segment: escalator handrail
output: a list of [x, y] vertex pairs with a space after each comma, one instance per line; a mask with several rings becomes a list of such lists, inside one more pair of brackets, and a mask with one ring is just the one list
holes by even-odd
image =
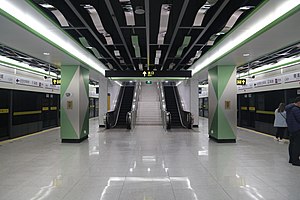
[[159, 82], [158, 85], [159, 93], [160, 103], [161, 115], [163, 123], [163, 127], [166, 129], [170, 129], [171, 128], [170, 124], [171, 126], [171, 113], [166, 110], [166, 103], [164, 95], [163, 87], [161, 82]]
[[140, 82], [139, 82], [135, 84], [135, 86], [133, 94], [131, 110], [128, 113], [127, 111], [126, 118], [127, 128], [130, 129], [134, 129], [136, 120], [136, 112], [138, 108], [138, 104], [140, 92]]
[[124, 94], [125, 92], [126, 87], [125, 85], [122, 93], [122, 94], [120, 103], [118, 107], [117, 116], [116, 116], [114, 125], [111, 127], [114, 128], [116, 126], [119, 118], [120, 109], [122, 105], [123, 101]]

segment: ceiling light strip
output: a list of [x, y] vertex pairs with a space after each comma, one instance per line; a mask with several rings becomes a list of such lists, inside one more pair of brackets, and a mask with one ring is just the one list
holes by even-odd
[[62, 13], [56, 8], [50, 4], [38, 4], [41, 6], [47, 9], [53, 13], [53, 14], [56, 18], [62, 27], [69, 27], [69, 25], [66, 19]]
[[69, 55], [77, 60], [98, 71], [104, 75], [105, 73], [105, 66], [86, 51], [83, 51], [82, 47], [79, 44], [72, 40], [66, 35], [57, 27], [40, 14], [40, 13], [24, 1], [19, 1], [3, 0], [0, 5], [0, 12], [11, 20], [23, 27], [40, 38], [46, 41], [57, 48], [63, 51]]
[[[254, 23], [248, 27], [247, 26], [247, 31], [243, 31], [239, 32], [235, 31], [230, 35], [230, 38], [225, 38], [220, 45], [216, 46], [217, 48], [212, 49], [211, 51], [207, 53], [195, 63], [192, 72], [193, 75], [229, 53], [237, 48], [242, 45], [248, 42], [277, 24], [300, 9], [300, 2], [292, 0], [287, 0], [283, 1], [268, 1], [268, 4], [264, 5], [264, 6], [268, 12], [262, 9], [257, 10], [256, 15], [260, 14], [264, 15], [254, 22], [252, 21], [248, 23]], [[231, 35], [236, 33], [235, 38]], [[242, 29], [243, 24], [238, 28]], [[271, 6], [266, 6], [269, 4]]]

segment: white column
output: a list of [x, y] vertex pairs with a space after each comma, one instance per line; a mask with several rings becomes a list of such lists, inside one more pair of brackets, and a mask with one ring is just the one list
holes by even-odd
[[194, 122], [193, 126], [198, 126], [199, 122], [199, 95], [198, 86], [199, 82], [197, 77], [190, 79], [190, 110], [194, 118]]
[[102, 76], [99, 80], [99, 126], [101, 127], [105, 126], [104, 124], [103, 117], [107, 112], [107, 102], [108, 84], [108, 79], [104, 77], [102, 79]]

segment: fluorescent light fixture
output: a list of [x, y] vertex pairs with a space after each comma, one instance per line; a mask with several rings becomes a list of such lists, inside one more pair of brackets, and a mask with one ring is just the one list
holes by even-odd
[[249, 53], [245, 53], [244, 52], [243, 57], [247, 57], [251, 55]]
[[113, 45], [113, 43], [112, 39], [110, 35], [104, 28], [101, 20], [97, 11], [92, 5], [86, 4], [84, 5], [82, 5], [88, 12], [98, 32], [104, 36], [108, 45]]
[[19, 1], [3, 0], [0, 5], [0, 9], [8, 15], [14, 18], [19, 21], [27, 27], [32, 30], [31, 32], [36, 35], [39, 34], [48, 41], [49, 41], [60, 49], [65, 51], [84, 64], [94, 69], [104, 75], [105, 73], [105, 69], [104, 65], [95, 58], [91, 56], [88, 52], [83, 50], [82, 47], [72, 40], [67, 36], [59, 29], [55, 26], [27, 3], [27, 2], [23, 1]]
[[43, 55], [48, 56], [51, 54], [48, 52], [44, 52]]
[[155, 65], [158, 65], [159, 63], [159, 58], [155, 58]]
[[58, 75], [52, 72], [51, 71], [49, 75], [49, 71], [47, 72], [43, 69], [42, 68], [34, 67], [30, 66], [30, 65], [23, 62], [20, 62], [0, 55], [0, 64], [6, 67], [12, 68], [16, 68], [22, 70], [35, 74], [40, 75], [45, 75], [53, 77], [51, 78], [56, 78], [57, 76]]
[[[227, 37], [231, 38], [223, 41], [219, 46], [209, 53], [195, 63], [195, 66], [192, 72], [193, 75], [204, 68], [216, 61], [228, 53], [235, 48], [240, 44], [270, 24], [287, 13], [300, 4], [300, 1], [290, 0], [286, 0], [284, 1], [269, 1], [268, 4], [275, 4], [274, 8], [270, 12], [266, 13], [264, 17], [260, 17], [257, 21], [248, 27], [247, 26], [247, 31], [240, 32], [236, 37]], [[256, 14], [260, 12], [258, 11]], [[266, 7], [267, 5], [263, 6]]]
[[38, 4], [41, 6], [51, 11], [56, 18], [59, 22], [62, 27], [69, 27], [69, 25], [65, 17], [64, 16], [58, 9], [51, 5], [46, 3], [47, 4]]
[[160, 21], [159, 31], [158, 35], [158, 39], [157, 43], [160, 44], [164, 44], [164, 38], [167, 31], [168, 25], [169, 17], [171, 6], [171, 4], [162, 4], [161, 8]]

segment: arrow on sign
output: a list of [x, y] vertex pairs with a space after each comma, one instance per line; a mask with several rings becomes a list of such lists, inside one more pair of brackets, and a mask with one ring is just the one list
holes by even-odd
[[142, 74], [144, 75], [144, 78], [146, 76], [147, 72], [145, 70]]

